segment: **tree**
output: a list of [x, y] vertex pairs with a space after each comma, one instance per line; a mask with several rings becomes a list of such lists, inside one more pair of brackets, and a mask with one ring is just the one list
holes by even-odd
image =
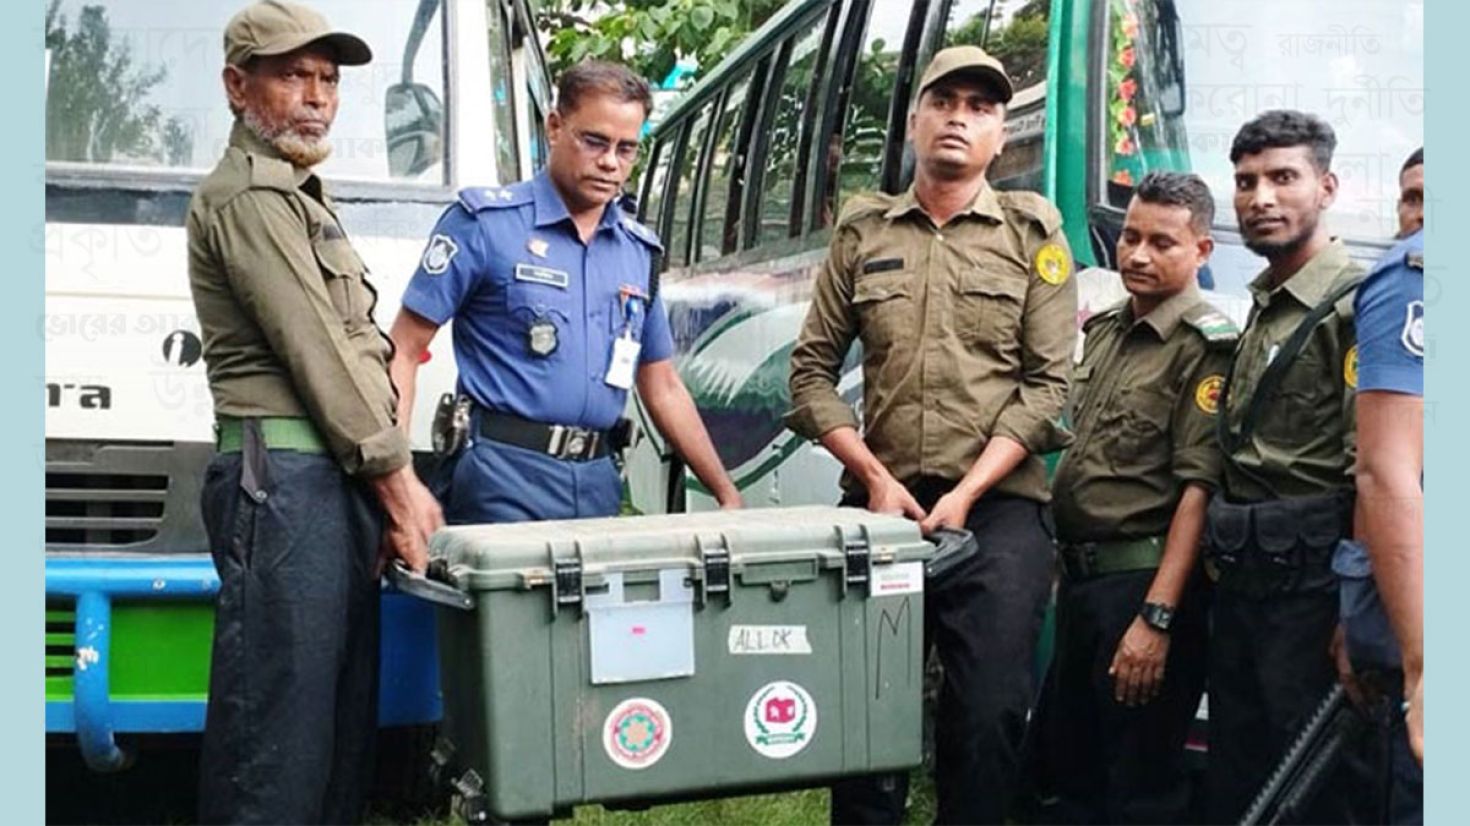
[[625, 61], [635, 72], [656, 83], [668, 75], [679, 60], [692, 59], [700, 70], [709, 70], [784, 4], [784, 0], [626, 0], [614, 4], [603, 0], [544, 0], [538, 15], [538, 25], [546, 35], [552, 71], [557, 74], [587, 58]]
[[103, 6], [83, 6], [73, 31], [68, 31], [69, 20], [59, 12], [59, 0], [50, 0], [45, 16], [45, 46], [51, 53], [46, 116], [46, 159], [92, 162], [154, 160], [183, 165], [192, 154], [192, 135], [184, 124], [175, 118], [164, 118], [159, 107], [147, 100], [155, 88], [167, 78], [167, 67], [136, 66], [128, 42], [114, 43], [111, 26]]

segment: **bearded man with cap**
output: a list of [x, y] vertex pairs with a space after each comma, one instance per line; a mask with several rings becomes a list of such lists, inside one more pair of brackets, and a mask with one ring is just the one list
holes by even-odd
[[[925, 533], [942, 526], [969, 528], [981, 551], [931, 585], [925, 601], [926, 638], [943, 664], [944, 680], [936, 713], [937, 823], [999, 823], [1017, 775], [1021, 744], [1033, 695], [1033, 658], [1052, 577], [1054, 551], [1042, 454], [1064, 447], [1070, 437], [1059, 425], [1076, 337], [1076, 291], [1072, 261], [1056, 207], [1034, 192], [995, 192], [985, 174], [1004, 143], [1004, 119], [1013, 88], [1000, 62], [972, 45], [939, 51], [924, 73], [907, 129], [916, 157], [915, 183], [904, 193], [854, 197], [839, 219], [792, 359], [790, 428], [819, 442], [844, 464], [844, 503], [918, 519]], [[833, 790], [833, 823], [899, 823], [903, 811], [908, 779], [901, 774], [841, 781]], [[842, 364], [854, 339], [863, 342], [863, 428], [836, 390]]]
[[374, 294], [321, 181], [310, 169], [330, 154], [327, 135], [338, 108], [339, 66], [369, 63], [371, 50], [359, 37], [333, 31], [322, 16], [302, 5], [265, 0], [236, 13], [225, 29], [223, 83], [235, 121], [223, 159], [195, 191], [186, 220], [190, 278], [216, 414], [218, 450], [207, 471], [200, 503], [220, 581], [201, 769], [200, 814], [203, 823], [336, 823], [359, 821], [371, 772], [377, 708], [379, 556], [397, 556], [419, 571], [427, 564], [427, 537], [443, 523], [438, 505], [411, 469], [409, 446], [395, 419], [396, 394], [386, 369], [392, 348], [371, 317]]

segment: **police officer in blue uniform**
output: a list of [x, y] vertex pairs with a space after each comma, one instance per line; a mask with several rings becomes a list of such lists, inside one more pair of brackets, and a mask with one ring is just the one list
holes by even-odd
[[618, 64], [590, 61], [570, 69], [559, 81], [557, 107], [547, 118], [548, 167], [531, 180], [506, 187], [469, 187], [441, 217], [405, 294], [391, 333], [396, 349], [392, 372], [400, 392], [399, 421], [407, 429], [418, 364], [439, 327], [452, 319], [459, 393], [471, 402], [469, 445], [454, 462], [446, 505], [446, 520], [457, 524], [606, 516], [618, 513], [622, 486], [612, 455], [613, 429], [635, 384], [655, 423], [723, 508], [740, 505], [740, 497], [721, 464], [703, 424], [672, 363], [673, 341], [653, 272], [661, 247], [656, 236], [623, 212], [616, 201], [637, 157], [639, 134], [652, 104], [647, 83]]
[[[1424, 304], [1422, 211], [1410, 234], [1381, 259], [1359, 289], [1356, 300], [1358, 377], [1357, 414], [1358, 438], [1357, 483], [1361, 537], [1367, 547], [1351, 541], [1340, 544], [1333, 565], [1341, 580], [1340, 597], [1347, 654], [1370, 702], [1368, 708], [1386, 739], [1382, 786], [1387, 792], [1379, 822], [1402, 824], [1423, 822], [1422, 794], [1423, 554], [1422, 516]], [[1415, 155], [1422, 170], [1422, 152]]]

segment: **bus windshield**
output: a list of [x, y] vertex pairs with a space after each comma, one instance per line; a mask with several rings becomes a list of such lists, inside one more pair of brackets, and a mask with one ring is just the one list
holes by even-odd
[[[106, 175], [126, 171], [206, 172], [219, 160], [233, 122], [223, 91], [221, 34], [230, 17], [242, 7], [240, 0], [198, 0], [188, 3], [160, 3], [149, 0], [46, 0], [46, 156], [47, 165]], [[442, 0], [388, 0], [368, 4], [351, 0], [320, 0], [313, 4], [336, 29], [363, 37], [375, 54], [369, 66], [344, 68], [339, 90], [341, 103], [331, 134], [333, 153], [320, 169], [329, 178], [376, 182], [405, 181], [445, 184], [445, 72]]]
[[1314, 0], [1270, 0], [1224, 3], [1208, 0], [1107, 0], [1107, 48], [1099, 58], [1105, 62], [1103, 159], [1104, 201], [1124, 209], [1132, 185], [1149, 168], [1190, 168], [1205, 178], [1217, 200], [1217, 225], [1234, 230], [1233, 168], [1228, 156], [1231, 142], [1240, 125], [1265, 110], [1284, 108], [1313, 112], [1332, 124], [1338, 142], [1332, 167], [1341, 182], [1337, 199], [1325, 218], [1333, 234], [1352, 242], [1382, 244], [1397, 232], [1395, 212], [1400, 165], [1423, 140], [1423, 0], [1395, 3], [1353, 0], [1332, 4], [1330, 16]]

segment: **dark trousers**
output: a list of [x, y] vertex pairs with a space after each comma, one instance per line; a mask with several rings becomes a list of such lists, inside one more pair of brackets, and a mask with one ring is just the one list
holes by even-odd
[[582, 462], [563, 460], [523, 448], [483, 438], [476, 438], [473, 443], [459, 454], [446, 469], [450, 474], [448, 494], [444, 500], [446, 521], [452, 524], [482, 524], [612, 516], [619, 512], [622, 492], [620, 474], [611, 457]]
[[1045, 747], [1058, 803], [1054, 822], [1078, 824], [1131, 823], [1186, 823], [1191, 790], [1183, 748], [1204, 687], [1207, 669], [1207, 588], [1199, 576], [1182, 595], [1171, 629], [1163, 683], [1159, 694], [1143, 706], [1129, 707], [1115, 701], [1115, 681], [1108, 671], [1120, 641], [1137, 616], [1157, 571], [1147, 570], [1112, 574], [1081, 581], [1063, 579], [1058, 592], [1056, 652], [1052, 665]]
[[[925, 599], [925, 648], [936, 651], [944, 673], [935, 716], [935, 765], [939, 823], [1000, 823], [1018, 773], [1027, 716], [1034, 699], [1034, 657], [1053, 572], [1054, 546], [1041, 503], [1021, 498], [989, 494], [973, 507], [964, 525], [975, 534], [980, 554], [932, 585]], [[832, 786], [832, 823], [899, 823], [903, 814], [908, 788], [908, 775], [885, 774], [849, 779]], [[929, 509], [953, 483], [925, 479], [909, 488], [922, 507]], [[843, 504], [860, 505], [866, 497], [859, 495], [846, 497]]]
[[350, 823], [360, 821], [371, 772], [376, 729], [380, 590], [374, 570], [383, 520], [374, 500], [329, 457], [284, 451], [261, 451], [253, 474], [242, 474], [242, 453], [217, 455], [209, 465], [202, 494], [203, 514], [221, 586], [217, 604], [200, 784], [200, 820], [206, 823]]
[[[1338, 621], [1338, 597], [1335, 589], [1252, 597], [1224, 587], [1216, 589], [1209, 673], [1209, 806], [1212, 823], [1235, 823], [1241, 817], [1322, 699], [1337, 681], [1336, 669], [1327, 650]], [[1372, 821], [1374, 783], [1364, 775], [1365, 757], [1363, 744], [1350, 745], [1336, 771], [1306, 812], [1305, 823], [1352, 823]]]

